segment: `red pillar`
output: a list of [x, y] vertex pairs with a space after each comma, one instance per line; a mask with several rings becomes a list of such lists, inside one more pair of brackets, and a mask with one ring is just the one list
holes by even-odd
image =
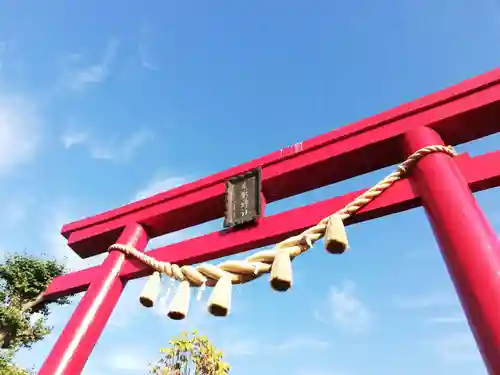
[[[39, 375], [78, 375], [83, 370], [84, 366], [107, 322], [124, 288], [126, 282], [120, 279], [119, 273], [125, 262], [125, 255], [119, 251], [111, 251], [101, 266], [101, 276], [92, 283], [74, 312], [46, 360], [39, 371]], [[131, 245], [142, 251], [147, 246], [148, 238], [142, 226], [138, 224], [126, 226], [116, 243]]]
[[[500, 307], [500, 241], [478, 205], [466, 182], [450, 156], [442, 153], [433, 153], [420, 160], [411, 172], [411, 182], [421, 196], [421, 200], [431, 224], [446, 264], [472, 331], [489, 373], [493, 375], [500, 375], [500, 317], [498, 312]], [[404, 151], [408, 155], [423, 147], [431, 145], [442, 145], [443, 141], [434, 130], [422, 127], [407, 133], [404, 138]]]

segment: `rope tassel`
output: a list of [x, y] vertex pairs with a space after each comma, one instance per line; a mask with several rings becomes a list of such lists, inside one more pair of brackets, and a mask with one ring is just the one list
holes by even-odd
[[283, 291], [287, 291], [292, 285], [292, 268], [290, 256], [286, 249], [278, 249], [274, 260], [271, 268], [270, 279], [271, 286], [274, 290], [282, 292]]
[[209, 313], [215, 316], [223, 317], [228, 315], [231, 307], [232, 284], [232, 280], [231, 275], [225, 274], [218, 280], [213, 290], [209, 301], [208, 308]]
[[179, 287], [170, 304], [168, 313], [167, 314], [168, 317], [174, 320], [180, 320], [184, 319], [187, 315], [189, 307], [190, 299], [190, 286], [189, 281], [185, 280], [181, 281]]
[[139, 300], [141, 304], [145, 307], [149, 308], [153, 307], [159, 295], [161, 286], [161, 276], [159, 272], [155, 271], [148, 279], [140, 295]]
[[344, 224], [342, 219], [339, 214], [332, 214], [328, 220], [324, 240], [325, 247], [327, 251], [333, 254], [341, 254], [348, 249], [348, 243], [347, 236]]

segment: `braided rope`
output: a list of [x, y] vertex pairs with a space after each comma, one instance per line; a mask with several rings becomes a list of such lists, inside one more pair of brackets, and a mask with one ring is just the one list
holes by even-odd
[[[180, 267], [178, 265], [160, 261], [128, 245], [116, 244], [111, 245], [108, 250], [118, 250], [137, 259], [155, 270], [179, 281], [188, 280], [191, 286], [214, 286], [222, 276], [227, 275], [231, 277], [233, 284], [239, 284], [248, 282], [270, 272], [277, 251], [287, 251], [292, 259], [307, 251], [320, 239], [324, 236], [329, 217], [326, 217], [314, 226], [307, 229], [300, 234], [284, 240], [276, 244], [274, 250], [264, 250], [253, 254], [244, 260], [228, 260], [216, 265], [207, 263], [194, 266], [187, 265]], [[433, 145], [420, 149], [411, 155], [402, 163], [398, 166], [396, 170], [371, 188], [367, 190], [343, 208], [336, 212], [344, 221], [352, 216], [363, 207], [379, 196], [396, 182], [404, 177], [408, 172], [420, 159], [429, 154], [439, 152], [444, 153], [453, 157], [457, 155], [451, 146]]]

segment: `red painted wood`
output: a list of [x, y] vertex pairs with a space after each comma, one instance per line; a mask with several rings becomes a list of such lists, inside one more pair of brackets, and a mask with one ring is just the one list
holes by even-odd
[[87, 290], [93, 280], [94, 280], [100, 275], [101, 271], [102, 263], [101, 265], [90, 267], [86, 269], [69, 273], [59, 277], [54, 278], [44, 293], [44, 299], [48, 301], [61, 297], [82, 292]]
[[[413, 170], [411, 180], [421, 196], [421, 200], [428, 216], [445, 261], [477, 343], [490, 374], [500, 375], [500, 320], [498, 314], [500, 303], [500, 241], [479, 207], [464, 177], [451, 158], [444, 154], [432, 154], [421, 160]], [[405, 150], [408, 155], [425, 146], [443, 143], [439, 135], [431, 129], [419, 128], [407, 133], [405, 137]]]
[[[76, 375], [80, 374], [108, 320], [122, 292], [126, 282], [119, 277], [119, 273], [125, 262], [125, 257], [120, 251], [111, 251], [106, 259], [94, 275], [95, 277], [86, 293], [77, 307], [40, 370], [38, 375]], [[126, 227], [117, 242], [134, 246], [142, 251], [146, 247], [148, 240], [147, 234], [139, 224], [131, 224]]]
[[[401, 147], [402, 133], [424, 125], [439, 130], [447, 144], [458, 144], [500, 131], [500, 68], [489, 73], [384, 113], [303, 142], [301, 148], [288, 148], [192, 183], [90, 218], [78, 221], [64, 226], [63, 233], [68, 239], [69, 246], [84, 258], [104, 251], [116, 240], [122, 228], [130, 222], [138, 222], [147, 227], [150, 236], [154, 237], [208, 221], [223, 216], [224, 181], [229, 177], [258, 166], [263, 166], [263, 189], [268, 203], [381, 168], [401, 161]], [[326, 169], [331, 173], [323, 173]]]
[[[227, 232], [216, 232], [149, 251], [148, 253], [157, 259], [182, 264], [191, 264], [214, 259], [220, 257], [263, 246], [270, 245], [297, 233], [313, 225], [322, 218], [327, 216], [350, 201], [363, 191], [355, 192], [284, 212], [279, 214], [261, 218], [257, 227], [252, 228], [226, 235]], [[455, 162], [472, 190], [475, 192], [498, 186], [500, 186], [500, 150], [471, 158], [466, 154], [462, 154], [455, 158]], [[362, 210], [354, 218], [353, 222], [359, 222], [399, 212], [420, 206], [419, 197], [406, 180], [402, 180]], [[93, 267], [88, 269], [59, 277], [53, 280], [45, 294], [46, 298], [53, 298], [74, 292], [84, 290], [96, 276], [99, 271], [99, 267]], [[123, 278], [132, 279], [148, 275], [152, 271], [135, 260], [129, 260], [120, 273]]]

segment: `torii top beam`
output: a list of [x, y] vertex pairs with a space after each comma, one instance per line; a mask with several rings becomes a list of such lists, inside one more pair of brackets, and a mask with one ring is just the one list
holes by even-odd
[[83, 258], [104, 252], [114, 242], [125, 225], [133, 221], [143, 224], [152, 238], [221, 217], [223, 212], [224, 181], [228, 178], [259, 166], [263, 167], [263, 191], [267, 202], [272, 202], [319, 187], [369, 172], [394, 164], [402, 160], [399, 141], [402, 133], [414, 127], [429, 126], [438, 131], [447, 144], [454, 145], [476, 139], [500, 131], [500, 68], [488, 73], [418, 100], [303, 142], [297, 146], [289, 147], [241, 165], [171, 190], [92, 217], [65, 225], [61, 232], [68, 240], [68, 245]]
[[[313, 189], [392, 165], [402, 160], [401, 139], [403, 133], [416, 127], [427, 126], [439, 132], [447, 144], [456, 145], [498, 132], [500, 128], [500, 68], [441, 91], [383, 113], [327, 133], [252, 161], [155, 196], [82, 220], [65, 225], [62, 231], [72, 249], [84, 258], [104, 252], [114, 243], [125, 225], [134, 222], [142, 224], [147, 230], [150, 237], [155, 237], [221, 217], [224, 211], [224, 183], [229, 178], [259, 166], [262, 167], [263, 193], [267, 202], [272, 202]], [[353, 198], [357, 192], [262, 219], [261, 225], [225, 236], [226, 231], [214, 233], [154, 250], [150, 254], [158, 259], [183, 264], [199, 262], [270, 244], [304, 229]], [[500, 185], [500, 151], [472, 159], [465, 155], [457, 158], [457, 163], [474, 191]], [[356, 220], [360, 221], [419, 206], [419, 200], [406, 181], [400, 181], [388, 193], [365, 208]], [[99, 267], [95, 267], [55, 279], [46, 293], [46, 297], [64, 294], [85, 289]], [[127, 279], [144, 276], [152, 272], [137, 261], [130, 260], [120, 274]]]

